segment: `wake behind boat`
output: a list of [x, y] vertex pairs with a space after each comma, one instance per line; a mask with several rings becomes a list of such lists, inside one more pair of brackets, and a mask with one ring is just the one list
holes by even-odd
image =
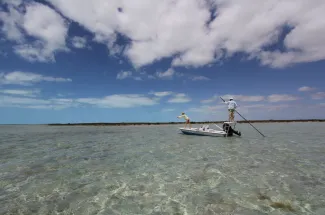
[[235, 129], [231, 127], [232, 123], [234, 125], [237, 123], [233, 122], [224, 122], [223, 124], [223, 128], [222, 128], [215, 124], [216, 127], [220, 129], [219, 130], [215, 129], [211, 129], [210, 130], [209, 125], [202, 126], [199, 128], [179, 128], [182, 132], [183, 134], [190, 135], [209, 136], [220, 137], [224, 137], [233, 136], [233, 134], [235, 134], [239, 136], [241, 136], [241, 132], [234, 130]]

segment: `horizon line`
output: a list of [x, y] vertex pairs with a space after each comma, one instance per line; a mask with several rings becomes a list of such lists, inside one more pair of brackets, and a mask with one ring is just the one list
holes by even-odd
[[[50, 123], [20, 124], [15, 124], [17, 123], [9, 124], [0, 124], [1, 125], [43, 125], [54, 126], [58, 126], [71, 125], [69, 126], [76, 125], [158, 125], [179, 124], [183, 124], [186, 122], [178, 122], [172, 121], [170, 122], [88, 122], [68, 123]], [[325, 122], [325, 119], [271, 119], [267, 120], [239, 120], [235, 122], [237, 123], [266, 123], [287, 122]], [[223, 123], [228, 121], [191, 121], [191, 124], [197, 124], [216, 123]]]

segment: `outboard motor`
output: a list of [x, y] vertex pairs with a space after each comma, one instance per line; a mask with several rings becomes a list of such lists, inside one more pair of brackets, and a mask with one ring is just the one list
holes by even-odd
[[241, 136], [241, 132], [237, 131], [232, 128], [230, 124], [225, 122], [223, 125], [223, 132], [224, 130], [227, 134], [227, 136], [233, 136], [234, 133], [239, 136]]

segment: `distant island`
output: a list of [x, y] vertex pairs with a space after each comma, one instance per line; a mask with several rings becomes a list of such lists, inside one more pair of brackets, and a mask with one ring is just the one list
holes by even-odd
[[[97, 123], [56, 123], [48, 124], [46, 125], [53, 126], [125, 126], [144, 125], [163, 125], [184, 124], [184, 122], [120, 122], [110, 123], [101, 122]], [[299, 119], [295, 120], [249, 120], [248, 122], [243, 120], [235, 121], [238, 123], [280, 123], [301, 122], [325, 122], [325, 119]], [[190, 123], [193, 124], [221, 124], [225, 121], [202, 121], [194, 122], [196, 121]]]

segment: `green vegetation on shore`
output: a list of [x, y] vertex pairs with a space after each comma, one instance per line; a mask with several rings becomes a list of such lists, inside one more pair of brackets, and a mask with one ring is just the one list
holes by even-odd
[[[122, 126], [141, 125], [167, 125], [180, 124], [184, 124], [184, 122], [124, 122], [108, 123], [102, 122], [100, 123], [64, 123], [66, 124], [56, 123], [49, 124], [47, 125], [54, 126]], [[280, 123], [299, 122], [325, 122], [325, 119], [298, 119], [296, 120], [249, 120], [250, 123]], [[223, 121], [200, 121], [196, 122], [191, 122], [191, 124], [219, 124], [225, 122]], [[247, 123], [247, 121], [241, 120], [240, 120], [236, 122], [239, 123]]]

